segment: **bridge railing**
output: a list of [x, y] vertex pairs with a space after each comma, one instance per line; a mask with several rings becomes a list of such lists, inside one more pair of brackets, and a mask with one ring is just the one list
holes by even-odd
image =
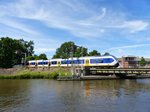
[[102, 73], [107, 74], [134, 74], [138, 75], [143, 74], [150, 74], [150, 69], [144, 69], [146, 68], [142, 69], [144, 68], [140, 69], [132, 69], [134, 68], [130, 69], [123, 69], [121, 68], [117, 69], [119, 68], [115, 69], [99, 69], [91, 68], [87, 70], [89, 72], [95, 74], [104, 74]]

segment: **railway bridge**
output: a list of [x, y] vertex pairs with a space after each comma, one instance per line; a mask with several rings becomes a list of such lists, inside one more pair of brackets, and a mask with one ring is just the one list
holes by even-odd
[[99, 77], [103, 77], [108, 78], [112, 76], [114, 77], [121, 78], [146, 78], [150, 77], [150, 68], [115, 68], [111, 69], [113, 68], [107, 69], [109, 68], [105, 69], [107, 68], [104, 69], [91, 67], [86, 67], [82, 69], [78, 69], [77, 67], [75, 74], [80, 75], [82, 77], [94, 77], [92, 76]]
[[146, 78], [150, 78], [150, 68], [134, 68], [136, 69], [130, 68], [126, 69], [124, 68], [105, 69], [97, 68], [89, 67], [85, 67], [83, 68], [76, 68], [73, 76], [67, 77], [63, 76], [59, 76], [58, 79], [59, 80], [98, 80], [115, 79], [133, 79]]

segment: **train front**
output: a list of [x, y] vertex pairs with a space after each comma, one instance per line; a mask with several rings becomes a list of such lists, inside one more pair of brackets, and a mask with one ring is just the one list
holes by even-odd
[[111, 64], [111, 66], [116, 68], [119, 67], [119, 63], [118, 59], [114, 56], [110, 55], [110, 57], [113, 61]]

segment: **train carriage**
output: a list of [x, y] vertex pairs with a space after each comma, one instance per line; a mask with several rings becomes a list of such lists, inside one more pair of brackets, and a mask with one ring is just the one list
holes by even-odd
[[107, 56], [94, 56], [82, 57], [78, 58], [76, 57], [72, 59], [73, 58], [65, 59], [59, 59], [61, 58], [57, 59], [44, 60], [30, 61], [29, 62], [29, 67], [33, 67], [36, 66], [37, 63], [37, 67], [57, 67], [61, 66], [64, 67], [71, 66], [73, 64], [75, 66], [81, 66], [81, 65], [86, 67], [87, 66], [91, 66], [106, 67], [110, 68], [111, 67], [115, 67], [119, 66], [118, 60], [113, 56], [111, 55]]

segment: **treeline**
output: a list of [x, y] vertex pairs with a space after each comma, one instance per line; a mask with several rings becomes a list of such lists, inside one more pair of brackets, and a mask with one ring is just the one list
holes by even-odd
[[[56, 49], [56, 52], [54, 56], [52, 57], [55, 58], [65, 58], [63, 59], [68, 58], [73, 56], [74, 57], [91, 56], [101, 56], [101, 53], [96, 50], [95, 50], [88, 52], [88, 49], [82, 46], [75, 45], [75, 43], [71, 41], [70, 42], [66, 42], [62, 44], [59, 48]], [[109, 55], [109, 53], [105, 52], [107, 53], [103, 54], [104, 55]]]
[[46, 54], [43, 53], [41, 54], [38, 56], [39, 55], [28, 56], [26, 60], [28, 61], [31, 60], [41, 60], [39, 59], [47, 60], [47, 58]]

